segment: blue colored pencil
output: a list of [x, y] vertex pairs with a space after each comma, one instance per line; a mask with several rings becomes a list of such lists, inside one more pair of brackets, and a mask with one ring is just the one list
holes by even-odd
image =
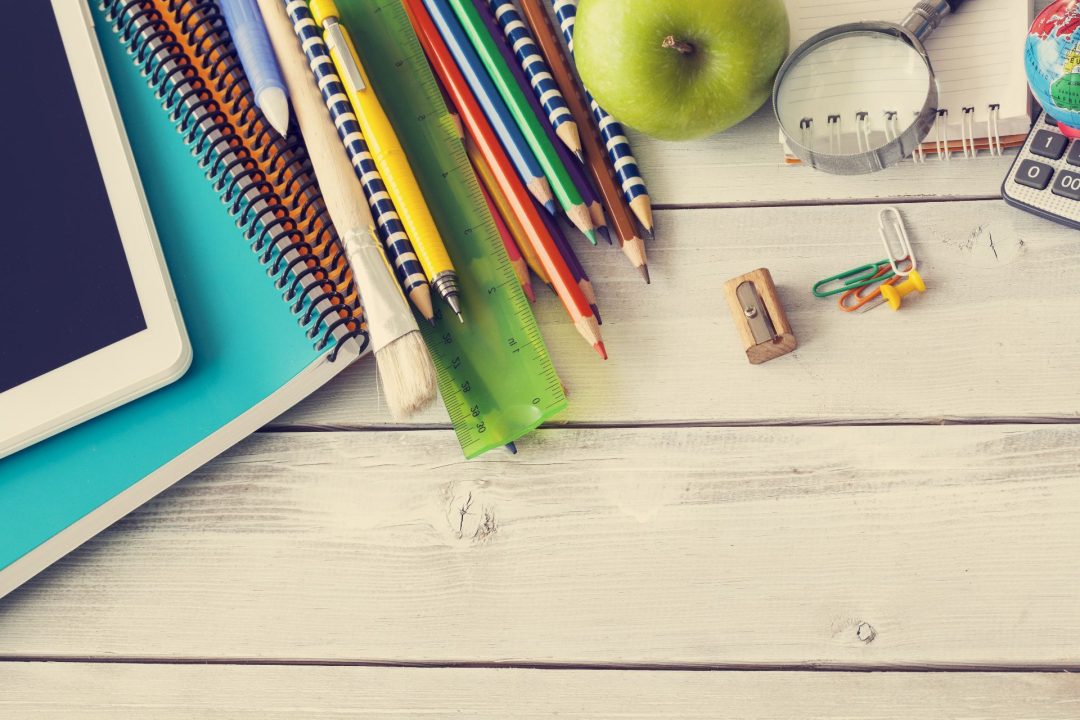
[[261, 15], [255, 0], [219, 0], [220, 7], [254, 97], [255, 103], [271, 126], [282, 136], [287, 136], [290, 116], [288, 94]]
[[[605, 143], [610, 161], [620, 182], [623, 195], [638, 219], [648, 232], [652, 233], [654, 225], [650, 197], [623, 127], [596, 102], [586, 88], [585, 94], [590, 106], [591, 112], [598, 125], [601, 136]], [[564, 38], [571, 53], [574, 49], [574, 32], [578, 0], [551, 0], [555, 15]]]
[[528, 190], [551, 214], [555, 214], [558, 209], [549, 183], [541, 167], [509, 111], [452, 9], [442, 0], [423, 0], [424, 5], [478, 102]]
[[551, 126], [558, 137], [580, 161], [584, 160], [578, 127], [555, 80], [528, 27], [521, 19], [513, 3], [503, 0], [487, 0], [488, 5], [505, 37], [513, 54], [528, 80], [530, 89], [541, 104]]
[[363, 187], [379, 233], [398, 280], [407, 295], [427, 321], [434, 323], [434, 314], [429, 283], [363, 136], [344, 85], [337, 75], [329, 50], [305, 0], [282, 0], [287, 13], [302, 47], [355, 172]]

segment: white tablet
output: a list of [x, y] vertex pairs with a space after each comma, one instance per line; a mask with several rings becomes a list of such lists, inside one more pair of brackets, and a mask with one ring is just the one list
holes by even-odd
[[5, 39], [0, 45], [0, 67], [6, 68], [0, 83], [5, 108], [0, 114], [5, 195], [0, 217], [0, 409], [0, 457], [178, 379], [190, 365], [191, 351], [125, 133], [96, 40], [87, 0], [34, 1], [5, 4]]

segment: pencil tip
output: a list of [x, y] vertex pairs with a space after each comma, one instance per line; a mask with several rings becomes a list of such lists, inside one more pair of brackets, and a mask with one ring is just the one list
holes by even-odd
[[558, 212], [558, 208], [554, 200], [549, 200], [544, 203], [544, 207], [549, 214], [553, 216], [556, 216]]
[[445, 299], [447, 303], [458, 318], [461, 323], [464, 323], [463, 319], [459, 298], [455, 292], [450, 294], [446, 295]]
[[512, 455], [516, 455], [518, 452], [515, 442], [510, 442], [503, 447]]
[[581, 150], [575, 150], [574, 154], [580, 163], [585, 164], [586, 160], [584, 154]]
[[430, 326], [434, 328], [437, 324], [435, 319], [436, 318], [432, 317], [427, 319], [427, 321], [430, 325]]
[[287, 136], [290, 116], [288, 99], [284, 91], [277, 87], [270, 87], [265, 89], [259, 94], [257, 103], [268, 123], [283, 137]]
[[605, 347], [603, 341], [599, 341], [593, 345], [594, 348], [601, 357], [605, 361], [609, 358]]
[[597, 226], [596, 231], [609, 245], [613, 245], [613, 243], [609, 229], [605, 226]]
[[523, 285], [522, 288], [526, 296], [530, 302], [534, 304], [536, 301], [536, 296], [535, 291], [531, 283], [525, 285]]
[[641, 274], [647, 285], [651, 285], [651, 279], [649, 271], [648, 266], [644, 264], [638, 268]]
[[599, 325], [603, 325], [603, 321], [599, 310], [597, 305], [591, 303], [590, 307], [593, 313], [596, 318]]
[[589, 240], [593, 246], [597, 246], [597, 235], [595, 230], [590, 229], [583, 232]]

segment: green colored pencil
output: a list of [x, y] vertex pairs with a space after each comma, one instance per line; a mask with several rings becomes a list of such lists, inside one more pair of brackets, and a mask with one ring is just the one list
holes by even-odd
[[469, 38], [503, 100], [548, 179], [553, 192], [569, 218], [589, 239], [594, 246], [597, 242], [594, 224], [589, 210], [541, 123], [541, 119], [534, 114], [528, 100], [500, 52], [483, 19], [471, 0], [447, 0]]

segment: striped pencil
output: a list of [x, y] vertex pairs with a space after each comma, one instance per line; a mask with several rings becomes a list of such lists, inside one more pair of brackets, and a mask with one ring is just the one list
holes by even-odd
[[532, 271], [545, 285], [552, 286], [551, 279], [532, 246], [528, 236], [512, 207], [499, 185], [494, 172], [484, 155], [469, 137], [465, 136], [463, 140], [467, 152], [479, 178], [486, 189], [520, 250], [527, 265]]
[[645, 246], [639, 234], [628, 204], [620, 191], [615, 173], [606, 161], [606, 153], [598, 129], [595, 125], [570, 63], [564, 53], [561, 40], [540, 0], [521, 0], [522, 10], [552, 71], [583, 134], [582, 139], [589, 171], [609, 213], [621, 248], [634, 267], [638, 269], [646, 283], [650, 283]]
[[[621, 185], [624, 196], [635, 215], [649, 233], [653, 232], [654, 224], [650, 197], [645, 183], [622, 125], [600, 107], [586, 89], [585, 93], [593, 116], [597, 123], [611, 162]], [[552, 5], [562, 33], [569, 49], [573, 54], [574, 48], [573, 40], [578, 0], [552, 0]]]
[[[514, 55], [510, 65], [518, 64], [528, 78], [530, 91], [541, 104], [551, 126], [559, 138], [579, 160], [583, 161], [580, 137], [577, 125], [528, 28], [521, 20], [513, 4], [504, 0], [487, 0], [487, 7], [498, 22], [496, 30], [503, 33]], [[496, 32], [492, 35], [498, 37], [500, 33]]]
[[573, 184], [564, 165], [559, 159], [555, 146], [548, 138], [543, 129], [545, 123], [532, 112], [527, 100], [527, 93], [518, 86], [511, 73], [509, 67], [499, 54], [495, 40], [485, 28], [482, 17], [470, 0], [424, 0], [430, 12], [434, 6], [439, 9], [439, 13], [431, 12], [445, 39], [448, 33], [466, 45], [471, 45], [472, 53], [465, 53], [465, 62], [476, 63], [475, 72], [488, 75], [497, 93], [493, 103], [501, 97], [503, 106], [509, 111], [549, 181], [556, 198], [569, 218], [595, 246], [596, 242], [595, 226], [579, 192]]
[[[569, 149], [558, 137], [550, 124], [544, 124], [544, 129], [556, 150], [574, 185], [580, 193], [592, 219], [598, 235], [611, 244], [611, 238], [602, 206], [585, 174], [584, 167], [571, 153]], [[530, 91], [530, 83], [507, 41], [503, 35], [494, 14], [488, 5], [488, 0], [472, 0], [495, 41], [496, 46], [506, 62], [519, 86], [521, 87], [530, 106], [537, 117], [542, 117], [545, 113], [538, 98]]]
[[[520, 284], [526, 296], [533, 303], [537, 302], [531, 279], [529, 268], [508, 228], [482, 182], [480, 189], [496, 227], [501, 237], [509, 259]], [[545, 212], [541, 216], [551, 218]]]
[[453, 100], [470, 135], [491, 166], [498, 184], [510, 202], [513, 212], [519, 219], [550, 277], [557, 294], [579, 333], [603, 359], [607, 357], [598, 322], [588, 302], [548, 233], [544, 229], [542, 215], [517, 176], [510, 161], [480, 109], [477, 99], [468, 92], [468, 85], [426, 7], [427, 0], [402, 0], [418, 37], [433, 68]]
[[377, 229], [400, 284], [416, 308], [427, 321], [434, 322], [434, 313], [430, 285], [362, 134], [360, 126], [344, 87], [333, 71], [333, 64], [318, 29], [303, 0], [295, 0], [285, 5], [295, 32], [301, 39], [307, 59], [311, 66], [320, 68], [320, 88], [340, 137], [356, 174], [362, 185], [376, 224]]
[[472, 94], [476, 99], [529, 191], [550, 213], [555, 213], [557, 208], [551, 186], [541, 167], [507, 108], [499, 99], [498, 92], [477, 58], [467, 37], [454, 18], [453, 12], [442, 2], [435, 0], [424, 0], [426, 11], [438, 28], [445, 43], [465, 78]]

